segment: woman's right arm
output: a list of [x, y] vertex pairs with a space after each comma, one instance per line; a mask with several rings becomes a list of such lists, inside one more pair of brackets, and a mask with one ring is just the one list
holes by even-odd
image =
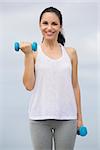
[[32, 50], [31, 45], [30, 43], [21, 43], [21, 49], [24, 54], [25, 54], [24, 59], [24, 70], [23, 79], [23, 83], [26, 89], [30, 91], [34, 88], [35, 82], [35, 63], [34, 54]]
[[23, 83], [26, 89], [30, 91], [34, 88], [35, 80], [35, 67], [34, 63], [33, 52], [32, 52], [28, 54], [25, 54], [25, 60], [24, 65], [25, 67], [24, 68]]

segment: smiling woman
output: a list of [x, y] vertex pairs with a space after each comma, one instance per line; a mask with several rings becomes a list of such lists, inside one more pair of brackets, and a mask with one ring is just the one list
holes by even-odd
[[[53, 135], [55, 142], [55, 147], [59, 150], [73, 150], [75, 142], [77, 132], [77, 128], [79, 128], [83, 125], [81, 109], [80, 94], [80, 88], [78, 82], [78, 58], [76, 52], [74, 48], [64, 48], [65, 40], [64, 36], [62, 33], [62, 24], [63, 26], [62, 16], [61, 12], [57, 9], [53, 7], [48, 7], [41, 13], [39, 21], [39, 25], [43, 38], [41, 43], [38, 47], [38, 49], [36, 52], [32, 52], [31, 46], [21, 44], [22, 50], [25, 55], [25, 69], [23, 77], [23, 82], [27, 90], [32, 91], [32, 95], [28, 110], [29, 116], [30, 125], [32, 141], [34, 150], [42, 150], [46, 149], [51, 150], [51, 144], [52, 146], [51, 140]], [[52, 129], [55, 131], [52, 135]]]

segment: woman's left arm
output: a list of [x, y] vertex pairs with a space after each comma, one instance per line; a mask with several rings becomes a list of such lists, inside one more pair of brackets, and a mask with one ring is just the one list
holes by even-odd
[[71, 54], [72, 68], [72, 83], [74, 91], [76, 101], [77, 109], [77, 127], [81, 127], [79, 126], [83, 125], [82, 115], [81, 106], [81, 99], [80, 88], [78, 80], [78, 59], [77, 54], [75, 49], [73, 49]]

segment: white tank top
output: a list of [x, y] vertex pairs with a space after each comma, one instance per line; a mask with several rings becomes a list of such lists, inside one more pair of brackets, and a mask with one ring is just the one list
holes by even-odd
[[77, 117], [77, 113], [75, 97], [73, 89], [72, 84], [71, 74], [72, 68], [70, 59], [64, 47], [60, 44], [62, 52], [62, 56], [60, 58], [56, 59], [51, 58], [44, 53], [41, 48], [41, 46], [38, 46], [38, 54], [36, 59], [35, 68], [36, 78], [35, 85], [32, 91], [31, 99], [30, 99], [28, 111], [29, 117], [29, 119], [35, 120], [48, 119], [76, 119]]

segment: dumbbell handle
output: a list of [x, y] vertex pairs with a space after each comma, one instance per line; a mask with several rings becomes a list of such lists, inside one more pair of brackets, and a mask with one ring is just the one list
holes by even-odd
[[[19, 51], [20, 47], [20, 46], [19, 42], [15, 42], [14, 46], [15, 50], [15, 51]], [[32, 46], [32, 50], [35, 51], [37, 50], [37, 44], [38, 43], [34, 42], [30, 45]]]
[[77, 129], [77, 134], [81, 136], [86, 136], [87, 134], [87, 128], [85, 126], [81, 126], [81, 127]]

